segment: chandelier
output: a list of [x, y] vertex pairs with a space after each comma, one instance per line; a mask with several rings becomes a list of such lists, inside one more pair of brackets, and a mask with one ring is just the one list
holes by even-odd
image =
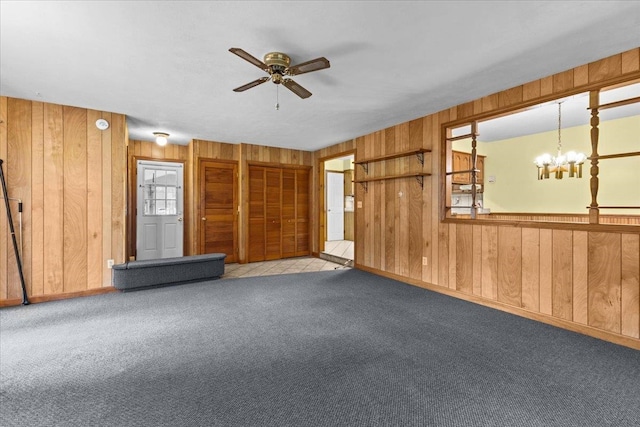
[[553, 156], [547, 153], [541, 155], [536, 158], [534, 162], [538, 169], [538, 180], [547, 179], [550, 177], [550, 173], [554, 173], [556, 179], [563, 179], [563, 172], [568, 172], [569, 177], [573, 177], [582, 178], [582, 166], [587, 157], [584, 153], [572, 151], [562, 154], [561, 133], [561, 107], [562, 101], [558, 105], [558, 135], [557, 156]]

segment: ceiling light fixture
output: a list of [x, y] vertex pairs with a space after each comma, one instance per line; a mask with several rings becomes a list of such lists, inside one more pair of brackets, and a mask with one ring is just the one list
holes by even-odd
[[153, 134], [156, 138], [156, 143], [160, 146], [164, 146], [167, 144], [169, 135], [168, 133], [160, 132], [153, 132]]
[[547, 153], [541, 155], [536, 158], [534, 162], [538, 169], [538, 180], [548, 179], [551, 173], [555, 173], [555, 179], [563, 179], [563, 172], [568, 172], [570, 177], [582, 178], [582, 166], [587, 157], [584, 153], [569, 151], [564, 155], [562, 154], [561, 133], [561, 106], [562, 102], [558, 102], [558, 137], [557, 156], [553, 156]]

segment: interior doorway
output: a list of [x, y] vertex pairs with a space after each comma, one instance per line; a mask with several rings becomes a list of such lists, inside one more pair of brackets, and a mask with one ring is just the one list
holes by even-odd
[[139, 160], [136, 163], [137, 178], [136, 243], [136, 260], [176, 257], [183, 257], [183, 240], [184, 232], [183, 209], [183, 165], [179, 163]]
[[323, 212], [325, 228], [322, 238], [321, 257], [342, 263], [353, 262], [354, 256], [355, 222], [354, 213], [354, 154], [323, 160], [324, 182], [324, 207]]

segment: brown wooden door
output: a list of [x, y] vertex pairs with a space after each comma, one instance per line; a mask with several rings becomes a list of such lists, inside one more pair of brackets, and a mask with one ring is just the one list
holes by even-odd
[[298, 169], [296, 172], [296, 256], [304, 256], [310, 254], [310, 244], [309, 215], [310, 211], [309, 207], [310, 199], [309, 195], [310, 173], [310, 169]]
[[265, 261], [265, 187], [266, 183], [265, 178], [265, 167], [249, 166], [249, 210], [248, 214], [249, 218], [248, 243], [248, 262]]
[[296, 170], [292, 169], [283, 169], [282, 172], [282, 257], [292, 257], [296, 256], [296, 224], [297, 220], [296, 213]]
[[200, 253], [223, 253], [227, 255], [225, 262], [229, 263], [238, 261], [237, 256], [238, 208], [237, 173], [237, 163], [202, 161], [200, 165]]
[[282, 211], [282, 185], [281, 181], [282, 175], [282, 169], [267, 167], [265, 170], [265, 175], [266, 191], [265, 196], [266, 206], [265, 217], [266, 221], [265, 260], [272, 260], [282, 258], [282, 241], [281, 243], [282, 231], [281, 217]]

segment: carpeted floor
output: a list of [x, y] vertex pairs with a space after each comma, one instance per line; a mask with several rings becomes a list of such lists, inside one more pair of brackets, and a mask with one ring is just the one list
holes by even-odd
[[322, 272], [222, 280], [127, 293], [120, 293], [0, 309], [0, 426], [550, 426], [640, 426], [640, 352], [469, 303], [356, 270], [339, 270]]

